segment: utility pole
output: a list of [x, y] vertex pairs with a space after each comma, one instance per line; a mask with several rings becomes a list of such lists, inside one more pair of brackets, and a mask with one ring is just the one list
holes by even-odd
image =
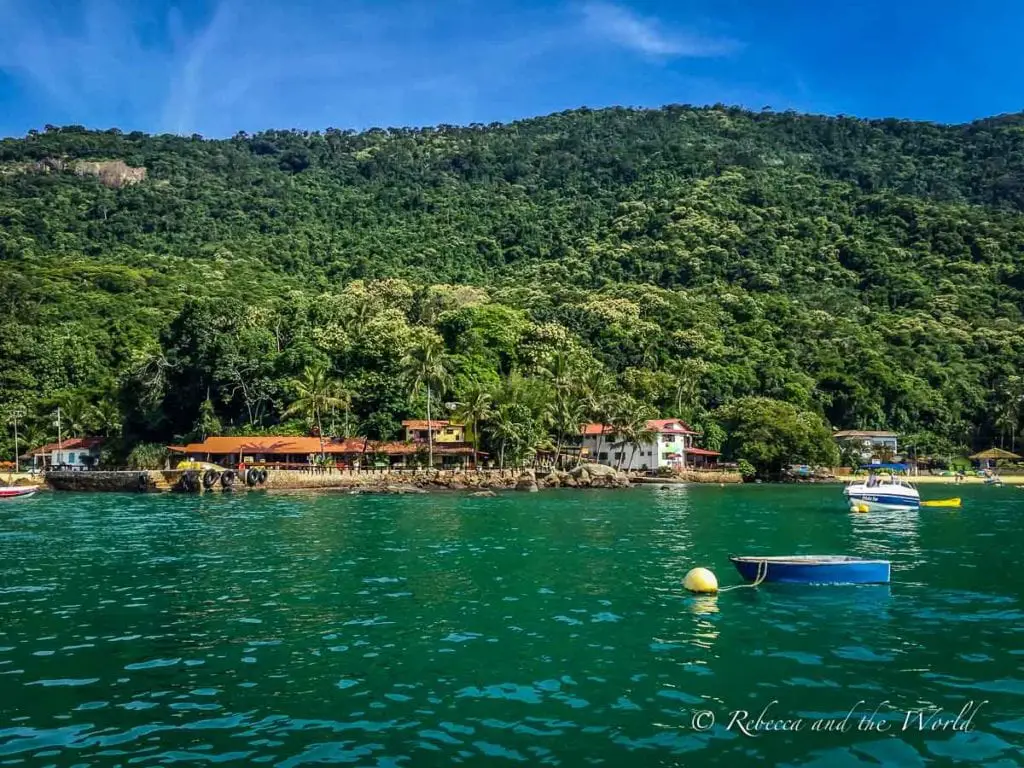
[[[56, 424], [58, 429], [58, 454], [63, 464], [62, 434], [61, 429], [61, 409], [58, 405], [57, 412], [57, 420]], [[52, 456], [51, 459], [51, 470], [53, 466]]]

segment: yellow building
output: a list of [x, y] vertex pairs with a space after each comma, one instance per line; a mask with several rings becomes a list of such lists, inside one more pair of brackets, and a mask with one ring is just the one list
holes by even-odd
[[407, 442], [420, 443], [428, 442], [428, 432], [432, 434], [433, 442], [439, 444], [461, 444], [467, 442], [467, 431], [464, 425], [454, 423], [447, 420], [435, 420], [428, 422], [424, 420], [409, 420], [401, 422], [405, 429], [405, 438]]

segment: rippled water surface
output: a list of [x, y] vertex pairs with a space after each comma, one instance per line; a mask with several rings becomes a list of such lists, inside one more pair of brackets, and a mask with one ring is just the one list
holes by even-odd
[[[51, 494], [0, 503], [0, 765], [302, 764], [431, 765], [519, 762], [546, 765], [914, 765], [960, 761], [1004, 765], [1024, 764], [1024, 492], [1009, 488], [960, 488], [964, 509], [858, 515], [846, 513], [838, 487], [715, 487], [503, 495], [480, 499], [454, 495], [375, 497], [249, 493], [197, 497]], [[884, 556], [894, 561], [892, 586], [855, 588], [768, 586], [695, 599], [680, 592], [681, 577], [693, 565], [710, 565], [724, 585], [740, 582], [727, 560], [727, 554], [843, 553]], [[937, 706], [950, 719], [972, 700], [978, 708], [966, 731], [931, 731], [904, 710]], [[731, 713], [746, 709], [748, 731], [767, 706], [765, 718], [803, 724], [800, 730], [742, 733]], [[832, 718], [833, 731], [811, 729]]]

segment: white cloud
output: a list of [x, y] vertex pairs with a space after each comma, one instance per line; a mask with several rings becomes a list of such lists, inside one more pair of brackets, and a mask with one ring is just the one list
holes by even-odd
[[620, 5], [595, 0], [584, 5], [582, 9], [584, 27], [587, 32], [606, 41], [647, 55], [663, 57], [709, 57], [725, 55], [737, 49], [740, 45], [732, 39], [711, 37], [684, 31], [666, 30], [657, 19], [641, 17], [628, 8]]

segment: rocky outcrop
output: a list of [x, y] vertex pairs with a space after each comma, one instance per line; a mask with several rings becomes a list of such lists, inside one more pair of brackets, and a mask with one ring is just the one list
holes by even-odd
[[496, 497], [497, 495], [494, 491], [490, 490], [482, 490], [471, 493], [470, 495], [474, 497]]
[[64, 158], [48, 157], [34, 162], [20, 163], [9, 163], [0, 165], [0, 176], [16, 174], [36, 173], [42, 174], [72, 172], [80, 176], [96, 176], [103, 185], [113, 189], [118, 189], [141, 182], [147, 178], [147, 169], [143, 167], [134, 167], [127, 165], [122, 159], [97, 161], [78, 160], [70, 161]]
[[538, 481], [542, 487], [551, 488], [563, 487], [568, 488], [624, 488], [630, 485], [629, 477], [624, 473], [603, 465], [593, 464], [582, 464], [567, 472], [555, 470], [549, 473]]
[[81, 176], [86, 175], [96, 176], [103, 185], [114, 189], [118, 189], [141, 182], [146, 178], [147, 170], [143, 167], [137, 168], [129, 166], [120, 160], [93, 162], [95, 161], [75, 161], [73, 168], [76, 174]]
[[539, 489], [536, 476], [533, 470], [528, 470], [521, 475], [517, 481], [515, 488], [517, 491], [532, 492], [538, 492]]

